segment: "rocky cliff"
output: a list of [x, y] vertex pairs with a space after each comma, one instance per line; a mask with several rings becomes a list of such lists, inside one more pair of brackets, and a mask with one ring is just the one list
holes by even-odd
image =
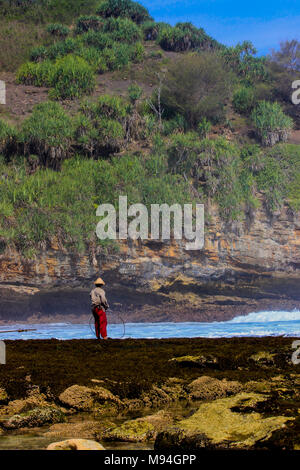
[[57, 320], [86, 321], [90, 313], [88, 296], [94, 278], [99, 274], [107, 281], [106, 289], [113, 312], [120, 313], [126, 321], [209, 321], [230, 319], [237, 315], [265, 309], [274, 310], [300, 308], [300, 214], [292, 214], [286, 207], [271, 220], [262, 208], [252, 217], [244, 221], [228, 225], [220, 220], [216, 208], [210, 207], [206, 230], [204, 250], [198, 251], [185, 251], [183, 243], [149, 241], [145, 242], [120, 244], [118, 252], [106, 252], [100, 247], [92, 253], [80, 254], [69, 253], [59, 247], [54, 241], [49, 249], [42, 251], [32, 260], [25, 260], [17, 253], [11, 250], [0, 255], [0, 320], [41, 321]]

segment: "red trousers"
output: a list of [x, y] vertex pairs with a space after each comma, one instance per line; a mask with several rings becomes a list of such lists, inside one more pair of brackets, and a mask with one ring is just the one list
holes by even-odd
[[95, 306], [92, 310], [94, 316], [95, 322], [95, 331], [97, 339], [100, 339], [100, 334], [103, 338], [107, 337], [107, 319], [105, 311], [101, 309], [102, 308]]

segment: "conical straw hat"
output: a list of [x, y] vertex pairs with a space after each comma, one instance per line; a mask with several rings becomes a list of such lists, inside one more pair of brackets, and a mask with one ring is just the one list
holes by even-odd
[[96, 285], [105, 285], [105, 283], [102, 278], [99, 277], [94, 283]]

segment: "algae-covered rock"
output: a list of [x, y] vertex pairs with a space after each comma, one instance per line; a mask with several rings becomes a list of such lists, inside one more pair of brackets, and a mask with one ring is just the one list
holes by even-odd
[[105, 450], [105, 448], [100, 444], [99, 443], [92, 440], [82, 439], [70, 439], [59, 442], [57, 442], [50, 444], [47, 448], [47, 450], [68, 450], [89, 451], [98, 451]]
[[53, 440], [63, 440], [69, 438], [73, 438], [94, 439], [96, 433], [105, 428], [109, 426], [113, 426], [115, 424], [111, 422], [113, 421], [103, 419], [98, 421], [90, 419], [85, 419], [82, 421], [77, 422], [69, 421], [71, 422], [56, 423], [51, 425], [48, 431], [44, 432], [44, 436]]
[[170, 383], [169, 381], [159, 387], [154, 384], [151, 389], [147, 392], [142, 394], [141, 397], [144, 406], [149, 407], [154, 406], [158, 406], [164, 403], [166, 404], [171, 402], [185, 397], [185, 393], [182, 386], [177, 383]]
[[173, 421], [171, 414], [164, 411], [160, 411], [156, 413], [145, 417], [127, 421], [122, 424], [122, 425], [107, 429], [107, 430], [97, 436], [97, 438], [109, 441], [140, 442], [143, 442], [149, 440], [154, 440], [158, 432], [169, 426]]
[[47, 408], [36, 408], [25, 413], [17, 414], [2, 422], [3, 427], [8, 430], [17, 429], [25, 427], [37, 427], [42, 426], [46, 424], [52, 423], [56, 423], [64, 421], [65, 417], [64, 413], [58, 408], [54, 407], [49, 407]]
[[184, 381], [174, 377], [171, 378], [167, 378], [169, 379], [161, 386], [161, 390], [166, 393], [171, 401], [175, 401], [187, 398], [186, 390], [185, 392], [183, 385]]
[[45, 395], [39, 391], [39, 387], [35, 387], [34, 389], [29, 390], [26, 398], [9, 401], [9, 403], [1, 408], [0, 413], [1, 418], [6, 417], [13, 416], [13, 415], [27, 412], [36, 408], [49, 408], [49, 403], [47, 400]]
[[218, 379], [206, 376], [202, 376], [190, 383], [187, 388], [189, 393], [189, 398], [196, 400], [212, 400], [234, 394], [239, 392], [242, 390], [242, 386], [239, 382], [235, 381], [219, 380]]
[[104, 411], [108, 409], [111, 404], [117, 407], [121, 406], [121, 401], [108, 390], [102, 387], [89, 388], [89, 387], [77, 385], [73, 385], [60, 394], [59, 399], [63, 404], [75, 409], [79, 411], [87, 411], [94, 410], [97, 408]]
[[210, 368], [217, 368], [218, 366], [218, 362], [219, 362], [217, 357], [211, 355], [203, 356], [205, 355], [193, 356], [188, 355], [186, 356], [177, 357], [170, 359], [170, 362], [172, 362], [182, 366], [189, 367]]
[[8, 396], [6, 390], [4, 388], [0, 387], [0, 404], [5, 403], [7, 402], [8, 398]]
[[275, 365], [275, 359], [274, 359], [276, 355], [266, 351], [260, 351], [250, 356], [250, 361], [252, 361], [257, 365], [263, 367], [271, 367]]
[[295, 418], [280, 416], [265, 417], [254, 410], [258, 404], [266, 400], [265, 396], [252, 393], [241, 393], [231, 397], [218, 399], [212, 402], [201, 404], [197, 411], [189, 418], [179, 421], [176, 426], [158, 434], [155, 443], [155, 449], [159, 450], [164, 449], [169, 449], [194, 450], [202, 448], [216, 449], [231, 448], [249, 449], [255, 447], [256, 443], [267, 443], [273, 432], [283, 428], [287, 422]]

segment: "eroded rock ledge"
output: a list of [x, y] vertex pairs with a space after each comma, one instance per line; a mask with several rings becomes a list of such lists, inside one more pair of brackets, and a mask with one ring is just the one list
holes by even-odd
[[258, 211], [253, 219], [227, 226], [219, 218], [215, 208], [210, 208], [210, 218], [207, 224], [205, 246], [202, 251], [186, 251], [183, 243], [149, 241], [141, 243], [120, 244], [118, 252], [105, 252], [100, 247], [91, 249], [89, 253], [73, 254], [61, 249], [54, 240], [51, 247], [37, 254], [35, 260], [25, 260], [15, 251], [7, 251], [0, 256], [0, 320], [45, 321], [67, 319], [71, 321], [85, 321], [89, 315], [89, 292], [94, 278], [100, 273], [107, 282], [107, 291], [113, 311], [121, 313], [126, 321], [163, 321], [209, 321], [230, 319], [237, 315], [265, 309], [274, 310], [300, 308], [300, 214], [291, 214], [287, 208], [271, 220], [263, 210]]

